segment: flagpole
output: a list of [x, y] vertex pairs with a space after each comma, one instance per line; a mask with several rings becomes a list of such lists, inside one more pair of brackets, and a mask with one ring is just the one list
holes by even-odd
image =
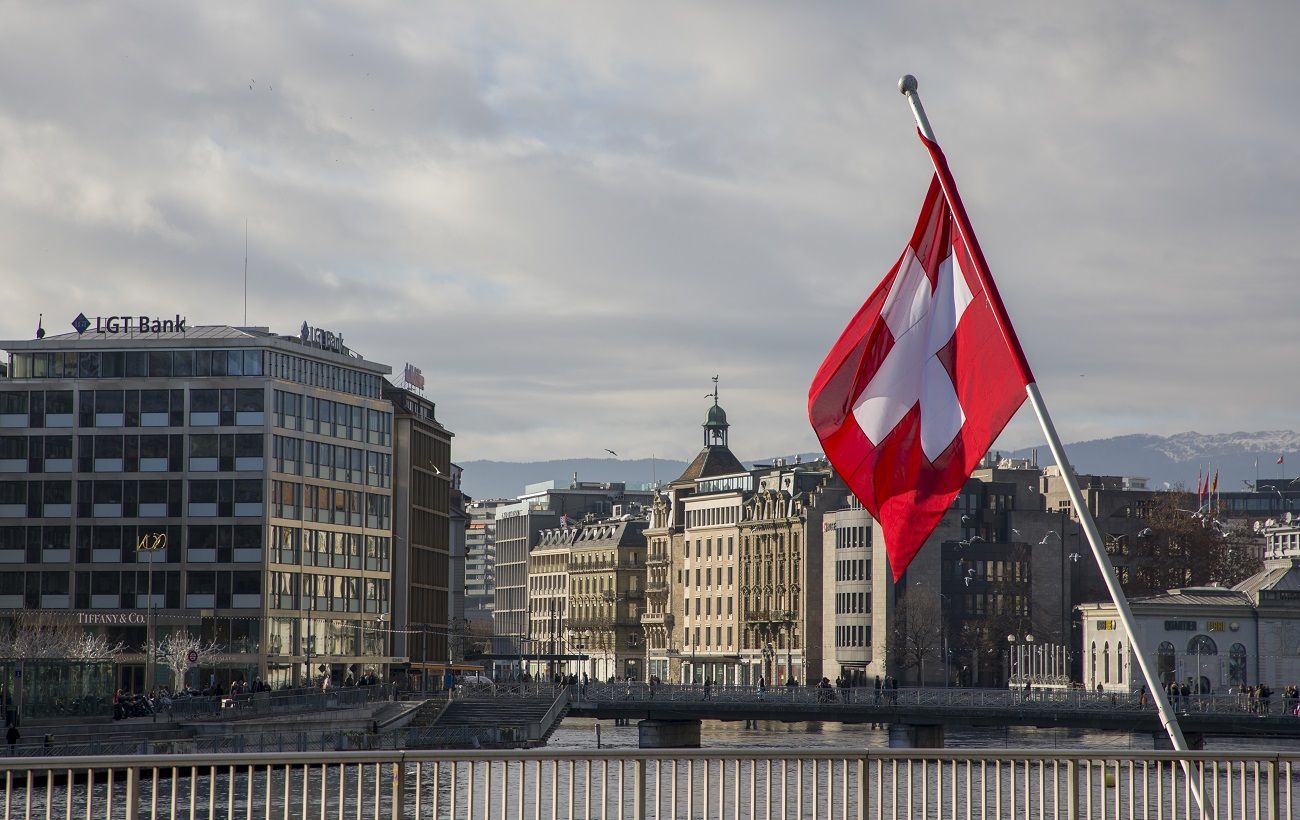
[[[1066, 458], [1062, 444], [1035, 381], [1031, 378], [1026, 386], [1027, 396], [1041, 427], [1084, 531], [1103, 578], [1127, 635], [1130, 648], [1139, 665], [1155, 702], [1160, 720], [1177, 752], [1189, 752], [1185, 738], [1171, 708], [1164, 689], [1159, 683], [1155, 671], [1138, 644], [1136, 627], [1130, 607], [1104, 549], [1099, 531], [1079, 488], [1077, 480]], [[933, 144], [937, 142], [917, 92], [918, 84], [914, 76], [906, 75], [899, 80], [899, 91], [907, 98], [922, 135]], [[963, 208], [954, 207], [952, 211], [959, 230], [967, 246], [977, 258], [981, 257], [975, 237]], [[1201, 799], [1200, 790], [1193, 785], [1199, 803]], [[1002, 327], [1005, 336], [1009, 328]], [[1000, 325], [1003, 317], [997, 316]]]

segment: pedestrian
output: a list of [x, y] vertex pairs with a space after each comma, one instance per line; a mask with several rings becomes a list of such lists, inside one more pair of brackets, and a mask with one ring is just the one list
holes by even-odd
[[882, 683], [880, 675], [876, 675], [874, 681], [874, 705], [878, 707], [881, 703]]
[[1140, 708], [1145, 708], [1147, 704], [1148, 696], [1146, 685], [1143, 684], [1139, 693], [1139, 704]]
[[14, 723], [10, 723], [6, 735], [6, 739], [10, 749], [10, 756], [15, 756], [16, 752], [16, 744], [21, 736], [17, 727]]
[[761, 677], [757, 687], [757, 699], [761, 701], [765, 699], [766, 687], [765, 677]]

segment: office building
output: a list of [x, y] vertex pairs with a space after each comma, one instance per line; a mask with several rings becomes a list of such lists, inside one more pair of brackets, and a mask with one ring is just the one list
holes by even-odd
[[0, 343], [9, 355], [7, 374], [0, 386], [0, 564], [0, 618], [38, 609], [124, 642], [132, 651], [120, 659], [120, 685], [138, 690], [152, 681], [142, 648], [173, 631], [184, 630], [222, 648], [201, 674], [223, 680], [261, 676], [275, 685], [372, 668], [382, 676], [391, 660], [386, 641], [391, 623], [393, 532], [393, 407], [382, 393], [388, 366], [367, 360], [345, 347], [341, 336], [305, 325], [297, 335], [280, 335], [263, 328], [188, 325], [183, 317], [164, 320], [77, 317], [77, 333]]
[[409, 659], [412, 671], [424, 670], [431, 664], [446, 664], [450, 659], [448, 636], [451, 613], [451, 563], [454, 521], [452, 496], [460, 491], [452, 487], [458, 471], [451, 462], [451, 432], [436, 420], [436, 404], [413, 391], [384, 383], [383, 394], [393, 407], [394, 503], [393, 535], [394, 546], [393, 631], [392, 651], [396, 657]]

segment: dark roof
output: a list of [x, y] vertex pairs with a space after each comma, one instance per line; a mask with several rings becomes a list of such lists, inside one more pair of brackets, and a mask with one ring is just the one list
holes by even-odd
[[746, 472], [746, 468], [725, 445], [709, 445], [704, 447], [674, 483], [696, 480], [702, 478]]

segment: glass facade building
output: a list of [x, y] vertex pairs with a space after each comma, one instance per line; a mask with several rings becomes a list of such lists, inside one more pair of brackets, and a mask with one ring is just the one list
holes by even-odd
[[[381, 390], [389, 367], [360, 358], [335, 338], [319, 334], [277, 335], [264, 328], [198, 326], [182, 331], [154, 333], [123, 329], [0, 343], [9, 360], [0, 391], [0, 620], [37, 609], [122, 641], [129, 649], [119, 664], [119, 686], [138, 690], [147, 683], [145, 645], [180, 629], [222, 648], [188, 683], [261, 677], [275, 686], [372, 669], [382, 675], [391, 661], [393, 409]], [[160, 660], [155, 682], [171, 684]]]

